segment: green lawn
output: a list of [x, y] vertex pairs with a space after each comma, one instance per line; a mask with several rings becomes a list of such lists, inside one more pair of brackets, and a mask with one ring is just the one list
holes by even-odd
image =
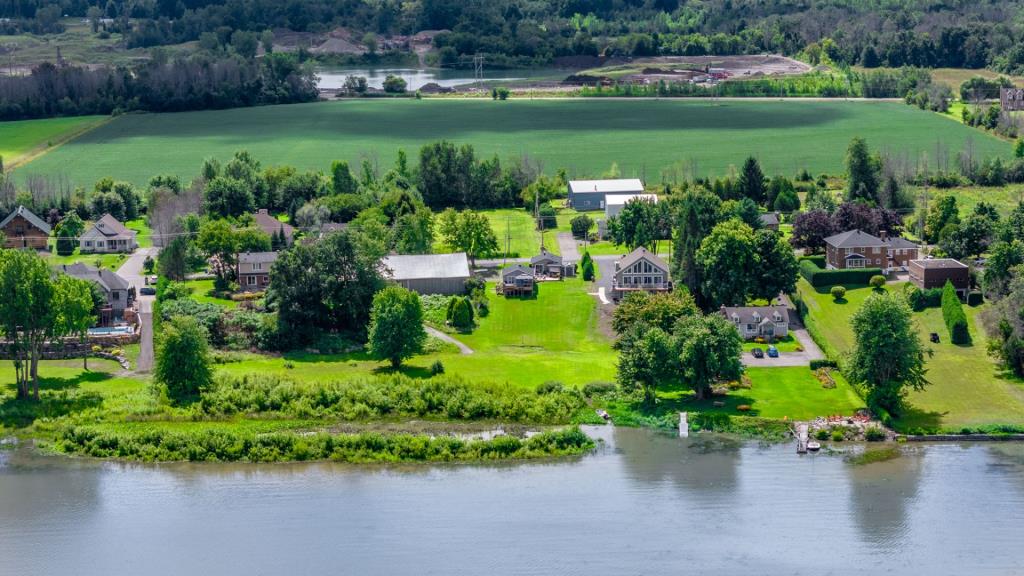
[[943, 196], [950, 195], [955, 196], [960, 210], [961, 217], [966, 217], [979, 202], [983, 201], [993, 204], [1004, 217], [1024, 199], [1024, 185], [1018, 184], [1012, 184], [1002, 187], [976, 187], [972, 186], [947, 189], [941, 189], [929, 188], [929, 195], [932, 202]]
[[227, 160], [237, 149], [247, 149], [266, 165], [289, 164], [301, 169], [327, 170], [332, 160], [358, 161], [369, 154], [389, 164], [400, 147], [414, 156], [422, 144], [441, 139], [473, 144], [481, 156], [497, 155], [504, 160], [525, 156], [542, 161], [548, 173], [564, 167], [572, 177], [595, 176], [617, 162], [624, 176], [643, 176], [650, 184], [696, 167], [699, 175], [724, 174], [748, 155], [758, 156], [766, 173], [795, 173], [804, 167], [814, 173], [841, 173], [846, 148], [852, 136], [864, 136], [872, 147], [918, 157], [941, 141], [953, 158], [968, 138], [972, 139], [977, 157], [1010, 154], [1010, 144], [929, 112], [894, 102], [830, 101], [739, 101], [570, 99], [493, 101], [477, 99], [399, 99], [346, 101], [165, 114], [133, 114], [120, 116], [29, 164], [22, 174], [66, 174], [74, 185], [88, 186], [107, 175], [143, 186], [156, 173], [172, 173], [191, 180], [207, 156]]
[[216, 297], [212, 295], [214, 288], [214, 280], [210, 279], [208, 280], [187, 280], [185, 284], [192, 289], [192, 298], [199, 302], [216, 304], [224, 307], [228, 309], [235, 309], [239, 303], [233, 300]]
[[766, 351], [769, 345], [775, 345], [780, 352], [792, 352], [796, 351], [798, 347], [802, 347], [801, 342], [790, 333], [785, 338], [779, 339], [771, 343], [760, 343], [753, 341], [745, 341], [743, 344], [743, 351], [748, 352], [754, 348], [758, 347]]
[[[459, 375], [472, 382], [508, 383], [515, 386], [532, 387], [549, 380], [580, 386], [593, 381], [614, 381], [616, 355], [611, 346], [611, 341], [600, 334], [596, 298], [587, 294], [588, 285], [578, 279], [542, 283], [535, 299], [502, 298], [493, 293], [493, 285], [489, 285], [490, 313], [471, 334], [452, 335], [474, 349], [473, 355], [461, 355], [452, 347], [446, 346], [439, 352], [420, 355], [408, 360], [402, 370], [409, 375], [426, 377], [434, 361], [441, 360], [448, 374]], [[321, 380], [386, 371], [386, 363], [374, 359], [364, 352], [343, 355], [323, 356], [300, 353], [279, 357], [247, 355], [243, 362], [223, 364], [218, 369], [231, 373], [275, 373], [302, 380]]]
[[55, 118], [36, 120], [0, 122], [0, 154], [7, 165], [17, 161], [24, 155], [57, 143], [70, 135], [86, 129], [102, 121], [107, 117], [99, 116], [80, 116], [82, 117]]
[[96, 266], [98, 261], [101, 267], [116, 271], [123, 265], [129, 255], [127, 254], [81, 254], [77, 248], [73, 254], [66, 256], [62, 256], [58, 255], [54, 252], [48, 254], [44, 254], [49, 264], [53, 266], [78, 263], [84, 263], [90, 266]]
[[139, 247], [152, 247], [152, 232], [146, 222], [144, 216], [136, 219], [127, 221], [124, 223], [126, 227], [138, 233], [136, 239]]
[[[930, 332], [938, 333], [942, 341], [938, 344], [928, 343], [934, 354], [927, 362], [928, 378], [931, 384], [925, 391], [910, 393], [909, 402], [912, 408], [899, 422], [900, 429], [926, 428], [959, 431], [960, 427], [999, 424], [1024, 425], [1024, 383], [1000, 370], [986, 352], [986, 337], [977, 315], [982, 308], [965, 307], [973, 340], [972, 346], [958, 346], [951, 343], [939, 308], [931, 308], [914, 315], [921, 337], [927, 344]], [[805, 321], [809, 330], [820, 335], [826, 345], [826, 352], [833, 356], [849, 351], [855, 342], [849, 319], [871, 292], [870, 288], [862, 287], [849, 289], [844, 303], [834, 303], [826, 288], [816, 290], [801, 279], [797, 286], [810, 312]], [[903, 285], [889, 285], [888, 290], [901, 290]]]
[[[500, 253], [495, 256], [501, 257], [508, 247], [509, 257], [521, 257], [528, 258], [538, 254], [540, 245], [540, 233], [536, 230], [532, 215], [523, 209], [502, 209], [484, 210], [478, 211], [487, 217], [498, 241]], [[549, 250], [557, 252], [557, 243], [552, 232], [547, 232], [546, 237]], [[435, 239], [434, 252], [443, 252], [447, 250], [439, 237]]]

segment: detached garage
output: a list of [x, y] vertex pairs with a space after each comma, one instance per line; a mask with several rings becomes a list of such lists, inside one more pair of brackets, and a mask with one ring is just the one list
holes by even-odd
[[452, 254], [394, 255], [385, 257], [382, 262], [387, 270], [386, 276], [401, 286], [421, 294], [439, 294], [450, 295], [465, 293], [465, 283], [470, 277], [467, 255], [462, 252]]

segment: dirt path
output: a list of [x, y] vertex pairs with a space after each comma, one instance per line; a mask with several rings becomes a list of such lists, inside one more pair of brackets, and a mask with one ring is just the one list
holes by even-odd
[[475, 352], [468, 346], [445, 333], [429, 326], [425, 326], [425, 330], [428, 334], [448, 343], [455, 345], [459, 350], [461, 355], [470, 355]]

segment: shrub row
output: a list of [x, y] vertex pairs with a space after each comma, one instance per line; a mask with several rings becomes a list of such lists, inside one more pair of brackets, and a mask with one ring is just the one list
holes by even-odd
[[814, 359], [809, 362], [809, 366], [810, 370], [814, 371], [823, 368], [839, 368], [838, 363], [830, 359]]
[[959, 297], [951, 283], [948, 280], [942, 291], [941, 305], [944, 321], [949, 331], [951, 341], [955, 344], [968, 344], [971, 342], [966, 315]]
[[798, 260], [801, 262], [806, 261], [811, 262], [817, 266], [820, 269], [825, 270], [827, 264], [825, 255], [818, 254], [820, 255], [813, 255], [803, 256]]
[[64, 452], [104, 458], [120, 458], [145, 461], [239, 461], [259, 462], [329, 460], [354, 463], [518, 459], [580, 454], [594, 448], [594, 442], [576, 427], [563, 430], [544, 432], [525, 439], [502, 435], [489, 440], [466, 440], [449, 436], [433, 437], [421, 435], [367, 433], [344, 435], [321, 433], [306, 435], [290, 432], [257, 433], [207, 429], [193, 432], [184, 432], [150, 429], [135, 431], [105, 431], [87, 427], [70, 426], [63, 430], [55, 448]]
[[732, 416], [727, 414], [717, 413], [699, 412], [688, 414], [689, 424], [692, 431], [701, 430], [735, 434], [775, 441], [781, 441], [787, 438], [791, 432], [790, 423], [780, 420], [748, 416]]
[[799, 265], [799, 270], [802, 277], [814, 287], [828, 286], [840, 284], [845, 285], [867, 285], [873, 275], [881, 275], [882, 271], [878, 268], [873, 268], [838, 270], [832, 270], [822, 269], [810, 259], [802, 259]]
[[500, 420], [506, 422], [546, 424], [563, 424], [572, 422], [586, 406], [585, 397], [575, 388], [560, 388], [544, 394], [504, 386], [470, 385], [458, 377], [414, 379], [402, 375], [337, 382], [297, 383], [274, 376], [273, 375], [223, 376], [202, 394], [198, 407], [203, 416], [224, 416], [238, 414], [278, 414], [296, 418], [339, 418], [354, 420], [391, 416], [414, 417], [436, 417], [454, 420]]
[[908, 301], [912, 309], [916, 312], [932, 307], [940, 307], [942, 302], [943, 290], [939, 288], [935, 288], [924, 290], [914, 287], [907, 292]]

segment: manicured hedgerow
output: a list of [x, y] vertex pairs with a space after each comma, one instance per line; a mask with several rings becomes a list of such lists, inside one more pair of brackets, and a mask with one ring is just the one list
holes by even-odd
[[799, 266], [799, 272], [812, 286], [816, 287], [836, 285], [863, 285], [868, 284], [872, 277], [881, 274], [881, 270], [877, 268], [830, 270], [820, 268], [812, 259], [801, 259]]
[[581, 454], [593, 448], [595, 443], [577, 427], [541, 433], [525, 439], [509, 436], [501, 436], [488, 440], [466, 440], [459, 437], [372, 433], [348, 434], [277, 432], [259, 434], [249, 431], [220, 430], [176, 431], [149, 429], [134, 431], [110, 431], [87, 426], [69, 426], [63, 430], [54, 447], [62, 452], [97, 457], [149, 461], [239, 461], [262, 462], [327, 460], [355, 463], [519, 459]]
[[948, 280], [943, 289], [942, 300], [942, 308], [943, 318], [949, 331], [951, 341], [955, 344], [968, 344], [971, 342], [966, 315], [959, 297], [956, 293], [955, 288]]

